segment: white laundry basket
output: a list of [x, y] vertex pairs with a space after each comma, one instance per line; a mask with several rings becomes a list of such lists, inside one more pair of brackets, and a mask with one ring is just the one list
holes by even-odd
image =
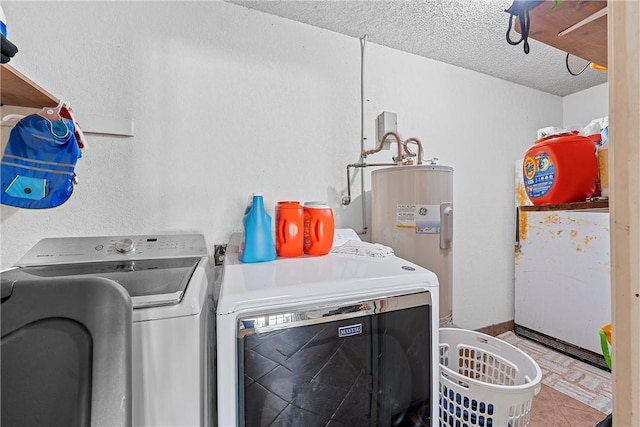
[[495, 337], [469, 330], [450, 328], [440, 328], [440, 377], [439, 410], [440, 426], [459, 427], [524, 427], [529, 424], [531, 405], [534, 396], [539, 392], [542, 374], [538, 365], [531, 357], [512, 345]]

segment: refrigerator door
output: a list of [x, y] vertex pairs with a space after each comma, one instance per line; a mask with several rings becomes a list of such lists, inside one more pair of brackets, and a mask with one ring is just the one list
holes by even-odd
[[609, 221], [609, 214], [607, 210], [593, 211], [576, 210], [556, 211], [521, 211], [518, 220], [519, 244], [516, 248], [515, 259], [515, 324], [541, 334], [600, 355], [601, 351], [598, 329], [611, 322]]

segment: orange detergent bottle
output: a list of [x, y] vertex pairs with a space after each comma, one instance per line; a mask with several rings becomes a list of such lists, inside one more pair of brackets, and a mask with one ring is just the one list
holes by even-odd
[[528, 150], [523, 161], [522, 170], [525, 188], [528, 196], [534, 205], [567, 203], [583, 201], [592, 196], [596, 188], [598, 173], [598, 165], [595, 145], [589, 138], [573, 134], [561, 134], [547, 137], [537, 140]]
[[329, 253], [333, 245], [334, 231], [334, 218], [332, 209], [324, 202], [314, 202], [304, 202], [304, 253], [308, 255], [325, 255]]
[[304, 217], [303, 206], [297, 201], [279, 201], [276, 207], [276, 251], [278, 256], [283, 257], [295, 257], [303, 255], [304, 243]]

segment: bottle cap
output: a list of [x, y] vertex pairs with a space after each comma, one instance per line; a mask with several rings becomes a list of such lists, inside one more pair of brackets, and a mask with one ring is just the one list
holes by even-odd
[[305, 207], [314, 208], [326, 208], [328, 207], [328, 203], [324, 201], [307, 201], [303, 203]]

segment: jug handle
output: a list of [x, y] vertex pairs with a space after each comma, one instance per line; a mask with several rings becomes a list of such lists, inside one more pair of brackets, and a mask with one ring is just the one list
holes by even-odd
[[285, 221], [281, 221], [278, 231], [279, 236], [281, 241], [285, 243], [285, 244], [288, 243], [287, 240], [285, 231], [287, 228], [288, 227], [287, 220], [283, 220]]

